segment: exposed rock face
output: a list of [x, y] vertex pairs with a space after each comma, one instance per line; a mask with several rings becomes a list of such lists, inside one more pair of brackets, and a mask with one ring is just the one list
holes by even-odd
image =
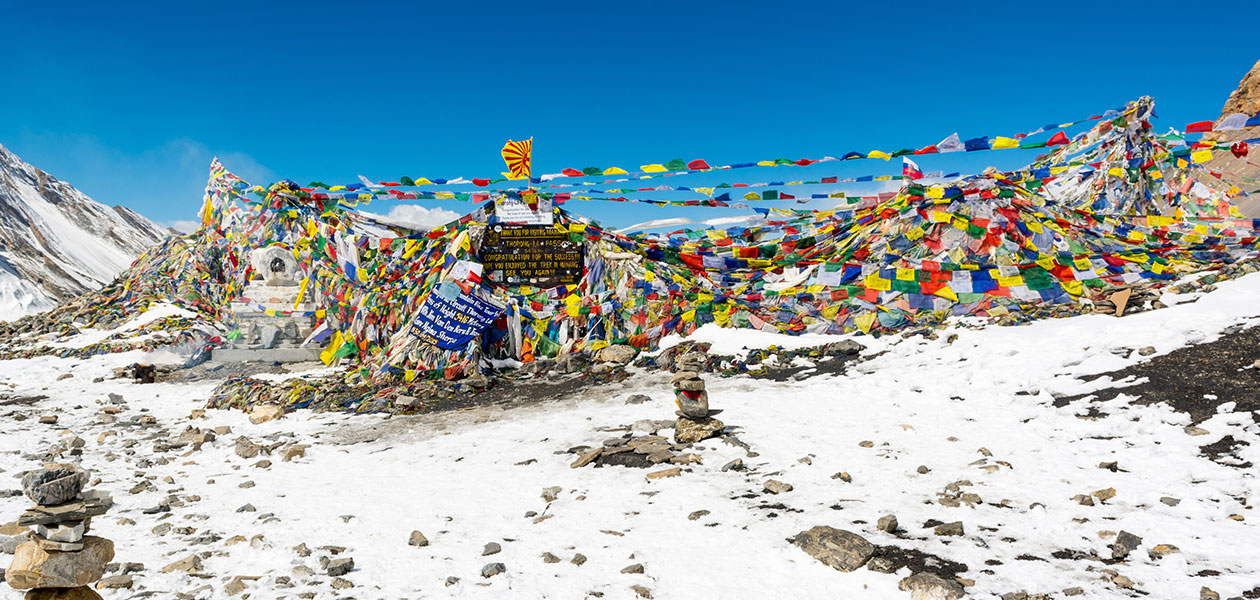
[[121, 206], [108, 207], [93, 200], [70, 185], [25, 162], [0, 145], [0, 320], [12, 320], [24, 315], [49, 309], [63, 301], [108, 283], [140, 254], [170, 233], [134, 212]]
[[15, 589], [48, 588], [56, 587], [67, 588], [89, 585], [104, 576], [106, 566], [114, 557], [114, 546], [110, 540], [94, 536], [87, 536], [83, 538], [84, 549], [76, 552], [47, 552], [34, 542], [27, 542], [18, 547], [11, 564], [5, 573], [6, 582]]
[[827, 565], [844, 572], [854, 571], [866, 564], [875, 551], [875, 546], [857, 534], [827, 526], [817, 526], [798, 534], [790, 541], [807, 553]]
[[[1227, 151], [1217, 151], [1214, 159], [1207, 164], [1212, 171], [1221, 173], [1224, 180], [1250, 193], [1260, 189], [1260, 168], [1247, 162], [1260, 164], [1260, 148], [1252, 147], [1248, 156], [1237, 158]], [[1222, 118], [1235, 113], [1241, 113], [1252, 116], [1260, 112], [1260, 61], [1257, 61], [1225, 102], [1221, 115]], [[1247, 128], [1206, 134], [1203, 139], [1224, 143], [1232, 143], [1236, 141], [1260, 136], [1260, 131], [1256, 128]], [[1260, 216], [1260, 195], [1253, 195], [1252, 199], [1237, 199], [1237, 207], [1244, 214], [1251, 217]]]

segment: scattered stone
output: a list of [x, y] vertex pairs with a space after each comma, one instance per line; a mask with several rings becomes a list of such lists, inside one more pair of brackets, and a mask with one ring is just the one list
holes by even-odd
[[664, 478], [673, 477], [681, 475], [682, 469], [681, 467], [674, 467], [646, 474], [647, 480], [654, 480]]
[[926, 572], [919, 572], [900, 580], [898, 584], [898, 589], [909, 592], [912, 600], [955, 600], [962, 597], [965, 593], [963, 587], [956, 582], [946, 580], [935, 574]]
[[1117, 491], [1113, 488], [1105, 488], [1107, 489], [1096, 490], [1092, 495], [1096, 498], [1101, 501], [1105, 501], [1115, 497]]
[[710, 514], [710, 510], [698, 510], [693, 512], [688, 515], [688, 520], [694, 521], [699, 519]]
[[838, 479], [846, 483], [851, 483], [852, 479], [850, 475], [846, 472], [837, 472], [830, 477], [833, 479]]
[[251, 504], [248, 503], [238, 508], [235, 512], [239, 513], [246, 512], [256, 512], [256, 508]]
[[1147, 346], [1138, 350], [1139, 356], [1149, 356], [1154, 354], [1157, 350], [1152, 346]]
[[194, 554], [164, 566], [161, 570], [164, 573], [172, 573], [177, 571], [181, 571], [190, 574], [201, 574], [204, 568], [200, 557]]
[[1084, 592], [1083, 588], [1079, 587], [1066, 588], [1061, 592], [1066, 596], [1073, 596], [1082, 595]]
[[863, 566], [875, 552], [875, 546], [857, 534], [827, 526], [816, 526], [798, 534], [789, 541], [816, 559], [840, 571], [851, 572]]
[[53, 415], [46, 415], [40, 417], [38, 422], [41, 424], [56, 424], [59, 416]]
[[1200, 600], [1220, 600], [1220, 595], [1216, 592], [1205, 586], [1202, 586], [1200, 592]]
[[487, 579], [502, 573], [506, 572], [506, 568], [504, 564], [499, 562], [492, 562], [494, 563], [489, 563], [484, 566], [481, 571], [481, 576]]
[[771, 479], [762, 484], [764, 491], [775, 495], [789, 492], [793, 490], [793, 486], [790, 484]]
[[551, 486], [543, 489], [541, 497], [544, 501], [549, 503], [554, 502], [562, 491], [561, 486]]
[[118, 575], [104, 578], [96, 583], [96, 589], [132, 589], [134, 583], [134, 579], [132, 575]]
[[354, 558], [346, 557], [330, 560], [326, 568], [326, 574], [331, 577], [336, 577], [347, 574], [354, 569]]
[[737, 458], [724, 465], [721, 469], [722, 472], [725, 472], [733, 470], [736, 471], [744, 471], [746, 468], [742, 459]]
[[575, 553], [570, 562], [575, 565], [580, 566], [587, 562], [587, 557], [580, 553]]
[[18, 546], [11, 563], [6, 570], [5, 579], [15, 589], [24, 589], [57, 587], [68, 588], [88, 585], [100, 579], [105, 574], [105, 567], [114, 557], [113, 541], [94, 536], [85, 536], [82, 541], [83, 549], [73, 552], [48, 552], [32, 540]]
[[620, 572], [623, 574], [641, 574], [645, 572], [644, 566], [640, 563], [636, 563], [623, 568]]
[[571, 468], [580, 468], [589, 464], [599, 457], [603, 452], [603, 447], [597, 447], [583, 453], [576, 461], [571, 464]]
[[1176, 498], [1170, 497], [1161, 497], [1160, 500], [1163, 503], [1169, 506], [1176, 506], [1182, 501]]
[[484, 547], [482, 556], [487, 556], [499, 553], [502, 550], [501, 545], [496, 542], [489, 542]]
[[1180, 549], [1174, 545], [1168, 544], [1159, 544], [1149, 549], [1148, 554], [1153, 560], [1157, 560], [1171, 554], [1181, 553]]
[[626, 398], [625, 404], [642, 404], [648, 402], [652, 399], [648, 396], [643, 394], [633, 394]]
[[917, 473], [922, 474], [926, 474], [930, 472], [930, 470], [927, 466], [923, 465], [920, 465], [916, 470]]
[[1116, 560], [1123, 560], [1135, 549], [1142, 543], [1142, 538], [1126, 531], [1121, 530], [1117, 536], [1115, 541], [1112, 545], [1112, 558]]
[[894, 514], [889, 514], [882, 517], [880, 517], [877, 523], [877, 529], [888, 533], [892, 533], [896, 531], [898, 527], [898, 522]]
[[461, 578], [453, 576], [448, 576], [445, 581], [445, 586], [450, 587], [457, 584]]
[[419, 530], [413, 530], [410, 535], [408, 544], [411, 546], [420, 547], [424, 547], [429, 545], [429, 541]]
[[934, 533], [939, 536], [959, 536], [964, 535], [964, 527], [962, 521], [956, 521], [954, 522], [938, 524], [934, 529]]
[[346, 589], [353, 588], [354, 584], [347, 579], [340, 577], [334, 577], [331, 582], [331, 586], [335, 589]]
[[649, 599], [653, 598], [650, 589], [647, 588], [641, 585], [631, 585], [631, 589], [639, 596], [643, 598]]
[[550, 564], [559, 563], [561, 560], [561, 558], [549, 552], [545, 552], [541, 554], [544, 563]]
[[248, 439], [246, 436], [237, 437], [234, 443], [234, 451], [237, 456], [246, 459], [254, 458], [262, 451], [262, 447]]

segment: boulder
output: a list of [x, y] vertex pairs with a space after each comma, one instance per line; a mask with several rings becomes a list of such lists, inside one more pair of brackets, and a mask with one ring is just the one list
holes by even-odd
[[875, 552], [875, 546], [857, 534], [827, 526], [817, 526], [801, 532], [791, 539], [791, 543], [799, 547], [808, 554], [827, 565], [844, 572], [851, 572], [863, 566]]
[[637, 348], [627, 345], [611, 345], [602, 349], [598, 352], [596, 357], [599, 362], [605, 362], [623, 364], [629, 363], [634, 359], [638, 352]]
[[271, 404], [260, 404], [252, 407], [249, 415], [249, 419], [252, 424], [258, 424], [284, 417], [284, 410], [282, 406]]
[[18, 547], [12, 562], [5, 572], [5, 580], [15, 589], [48, 588], [72, 588], [89, 585], [104, 576], [106, 566], [114, 557], [113, 541], [94, 536], [85, 536], [83, 540], [84, 548], [77, 552], [51, 552], [42, 550], [36, 542], [27, 542]]
[[725, 427], [724, 423], [716, 418], [708, 417], [696, 419], [683, 416], [677, 419], [675, 423], [675, 442], [680, 443], [696, 443], [719, 434]]
[[273, 325], [266, 325], [259, 329], [259, 341], [264, 349], [270, 349], [275, 348], [280, 340], [282, 332], [281, 329]]
[[957, 582], [946, 580], [932, 573], [920, 572], [912, 575], [901, 580], [897, 585], [900, 590], [910, 592], [911, 600], [955, 600], [962, 597], [965, 593], [963, 587]]
[[71, 466], [62, 466], [54, 469], [40, 469], [26, 474], [22, 479], [23, 491], [35, 504], [49, 506], [64, 504], [76, 498], [86, 484], [89, 476], [87, 472]]
[[1112, 558], [1116, 560], [1123, 560], [1135, 549], [1142, 543], [1142, 538], [1131, 533], [1123, 530], [1117, 535], [1116, 540], [1112, 546]]
[[24, 596], [24, 600], [103, 600], [99, 594], [89, 587], [84, 586], [69, 588], [56, 588], [36, 589], [28, 591]]
[[201, 559], [195, 553], [184, 558], [171, 563], [162, 568], [160, 572], [167, 573], [172, 573], [177, 571], [181, 571], [190, 574], [201, 574], [204, 569]]
[[409, 540], [409, 545], [417, 547], [429, 546], [429, 541], [418, 529], [411, 532]]
[[487, 563], [481, 570], [481, 574], [483, 578], [489, 578], [502, 573], [506, 572], [506, 567], [502, 562]]

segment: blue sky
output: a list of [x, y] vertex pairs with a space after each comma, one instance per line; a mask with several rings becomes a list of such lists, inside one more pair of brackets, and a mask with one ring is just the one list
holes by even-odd
[[[497, 152], [505, 140], [535, 137], [535, 174], [589, 166], [634, 166], [677, 158], [703, 158], [714, 164], [928, 145], [956, 131], [964, 138], [1013, 134], [1048, 123], [1084, 118], [1148, 93], [1156, 99], [1160, 130], [1218, 116], [1223, 102], [1257, 58], [1246, 43], [1229, 41], [1231, 16], [1250, 12], [1249, 2], [1214, 2], [1209, 13], [1194, 3], [1020, 2], [983, 3], [846, 2], [506, 3], [449, 2], [437, 3], [91, 3], [23, 2], [5, 8], [0, 144], [107, 204], [125, 204], [164, 224], [195, 217], [211, 155], [252, 183], [286, 178], [341, 183], [367, 178], [489, 176], [504, 169]], [[718, 213], [581, 202], [574, 209], [609, 222], [626, 224], [660, 216], [704, 218]], [[975, 171], [988, 164], [1011, 168], [1029, 158], [1021, 153], [1000, 151], [922, 159], [924, 169]], [[899, 163], [867, 160], [845, 172], [897, 173]]]

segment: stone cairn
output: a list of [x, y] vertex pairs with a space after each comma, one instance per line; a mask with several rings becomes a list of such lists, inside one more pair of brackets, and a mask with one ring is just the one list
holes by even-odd
[[18, 546], [10, 566], [5, 572], [5, 580], [13, 589], [28, 590], [24, 600], [91, 600], [102, 598], [89, 586], [104, 576], [107, 564], [114, 558], [113, 542], [104, 538], [87, 535], [92, 517], [105, 514], [112, 505], [112, 498], [106, 493], [94, 490], [84, 491], [89, 473], [72, 465], [48, 465], [44, 468], [27, 473], [22, 480], [24, 493], [36, 504], [18, 518], [17, 525], [30, 528], [29, 540]]
[[675, 400], [679, 409], [675, 429], [675, 440], [679, 443], [695, 443], [718, 434], [725, 428], [724, 423], [710, 416], [720, 411], [710, 410], [704, 381], [700, 376], [707, 368], [708, 356], [700, 352], [688, 352], [677, 358], [675, 362], [676, 370], [671, 380], [675, 388]]

